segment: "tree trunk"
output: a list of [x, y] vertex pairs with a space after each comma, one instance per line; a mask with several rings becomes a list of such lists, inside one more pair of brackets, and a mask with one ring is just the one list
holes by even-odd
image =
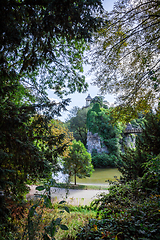
[[76, 184], [76, 172], [75, 174], [75, 186]]
[[51, 202], [51, 191], [49, 186], [49, 190], [48, 197], [50, 200]]

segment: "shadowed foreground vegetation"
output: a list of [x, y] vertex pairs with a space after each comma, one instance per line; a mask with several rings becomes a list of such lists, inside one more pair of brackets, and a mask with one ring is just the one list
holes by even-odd
[[[5, 239], [11, 239], [9, 240], [16, 239], [51, 239], [49, 238], [44, 238], [45, 232], [49, 232], [48, 236], [52, 235], [49, 233], [51, 232], [55, 235], [55, 239], [59, 240], [66, 239], [75, 239], [76, 235], [79, 231], [80, 227], [84, 226], [88, 222], [90, 218], [94, 218], [96, 215], [96, 211], [92, 208], [88, 206], [77, 206], [67, 205], [55, 203], [46, 208], [43, 204], [45, 200], [40, 200], [37, 208], [31, 218], [31, 208], [33, 211], [33, 206], [37, 205], [37, 201], [31, 201], [20, 207], [17, 206], [16, 208], [12, 209], [12, 217], [13, 221], [12, 224], [14, 225], [13, 232], [8, 233], [8, 237]], [[61, 224], [61, 228], [59, 225], [60, 219], [62, 219]], [[10, 202], [10, 209], [14, 205]], [[1, 234], [3, 234], [3, 231], [7, 230], [4, 227]]]

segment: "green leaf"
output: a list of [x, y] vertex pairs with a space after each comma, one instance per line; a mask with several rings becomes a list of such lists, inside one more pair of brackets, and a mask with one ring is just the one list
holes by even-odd
[[67, 201], [63, 201], [59, 202], [59, 204], [67, 203], [65, 202]]
[[53, 219], [52, 222], [50, 226], [50, 236], [53, 237], [54, 237], [54, 236], [56, 232], [55, 221]]
[[63, 230], [68, 230], [68, 227], [66, 225], [62, 225], [61, 223], [60, 228]]
[[48, 198], [46, 198], [44, 202], [45, 206], [49, 208], [52, 208], [52, 204], [50, 199]]
[[32, 217], [33, 217], [33, 216], [35, 212], [35, 210], [38, 206], [38, 204], [34, 204], [30, 209], [29, 211], [29, 215], [27, 216]]
[[69, 208], [65, 206], [64, 208], [66, 212], [70, 213]]
[[45, 187], [43, 186], [38, 186], [37, 185], [36, 190], [41, 191], [45, 189]]
[[64, 213], [63, 209], [62, 211], [61, 209], [60, 213]]

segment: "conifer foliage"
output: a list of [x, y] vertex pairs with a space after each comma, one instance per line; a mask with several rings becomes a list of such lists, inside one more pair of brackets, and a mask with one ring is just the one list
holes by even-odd
[[150, 162], [160, 154], [160, 120], [158, 114], [158, 112], [155, 114], [151, 112], [146, 115], [144, 123], [143, 130], [141, 134], [137, 136], [136, 143], [136, 149], [125, 148], [125, 152], [122, 156], [122, 165], [118, 167], [121, 173], [122, 171], [123, 179], [123, 180], [128, 181], [136, 179], [140, 177], [143, 177], [147, 170], [146, 171], [145, 165]]

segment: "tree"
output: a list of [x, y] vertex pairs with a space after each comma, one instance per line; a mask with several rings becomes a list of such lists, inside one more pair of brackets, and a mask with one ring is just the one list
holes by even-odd
[[160, 82], [159, 78], [160, 74], [159, 70], [160, 64], [159, 60], [160, 48], [160, 37], [159, 26], [160, 22], [159, 9], [159, 0], [153, 0], [149, 1], [145, 0], [136, 0], [132, 1], [124, 0], [125, 1], [119, 0], [114, 5], [114, 9], [109, 13], [104, 13], [103, 16], [106, 23], [102, 27], [98, 34], [95, 34], [95, 44], [92, 53], [93, 58], [92, 59], [93, 69], [96, 73], [94, 84], [101, 88], [102, 93], [109, 92], [118, 95], [117, 100], [119, 104], [118, 110], [122, 110], [124, 106], [130, 115], [141, 110], [147, 110], [149, 109], [159, 102], [159, 94]]
[[75, 182], [75, 186], [76, 184], [76, 177], [78, 176], [79, 178], [90, 177], [90, 176], [93, 171], [93, 167], [91, 163], [91, 156], [87, 151], [83, 144], [79, 141], [74, 140], [71, 146], [70, 147], [68, 156], [65, 158], [64, 159], [64, 171], [70, 175], [68, 176], [74, 176]]
[[[93, 2], [90, 0], [84, 1], [80, 0], [76, 2], [72, 0], [62, 1], [41, 0], [40, 2], [36, 0], [24, 0], [22, 1], [14, 0], [1, 1], [0, 18], [0, 24], [2, 27], [0, 31], [1, 38], [0, 42], [1, 56], [1, 69], [3, 76], [6, 76], [8, 80], [12, 76], [20, 78], [21, 83], [30, 89], [37, 96], [41, 94], [44, 96], [45, 90], [48, 88], [53, 89], [55, 93], [61, 96], [68, 93], [72, 93], [76, 90], [80, 92], [86, 89], [88, 85], [85, 83], [84, 76], [81, 76], [83, 59], [82, 58], [86, 46], [85, 42], [90, 40], [93, 30], [100, 26], [101, 19], [96, 17], [92, 14], [97, 11], [101, 11], [102, 7], [101, 1], [97, 0]], [[38, 81], [36, 81], [36, 76], [38, 76]]]
[[61, 155], [66, 147], [66, 143], [64, 141], [64, 136], [61, 134], [53, 134], [51, 126], [48, 125], [48, 121], [44, 116], [40, 115], [36, 115], [34, 118], [30, 119], [30, 116], [27, 110], [19, 109], [21, 111], [21, 115], [17, 113], [18, 109], [16, 107], [15, 109], [11, 108], [11, 112], [7, 114], [2, 113], [2, 108], [0, 108], [1, 123], [0, 128], [0, 150], [0, 170], [1, 174], [0, 178], [1, 188], [4, 192], [6, 200], [11, 197], [15, 200], [19, 201], [23, 199], [24, 192], [26, 191], [26, 183], [31, 181], [33, 182], [38, 179], [45, 178], [47, 179], [51, 177], [51, 173], [58, 170], [57, 160], [57, 156]]
[[159, 153], [160, 155], [160, 119], [159, 112], [157, 109], [156, 113], [150, 112], [147, 114], [146, 114], [144, 123], [143, 130], [140, 136], [139, 137], [139, 143], [142, 147], [145, 152], [150, 154], [154, 157], [156, 157]]
[[94, 13], [101, 10], [101, 1], [81, 0], [77, 1], [67, 0], [60, 1], [44, 0], [1, 0], [0, 17], [0, 80], [0, 150], [1, 157], [0, 161], [1, 180], [0, 178], [1, 190], [4, 192], [5, 204], [8, 197], [12, 197], [17, 201], [23, 198], [24, 188], [28, 180], [34, 181], [35, 179], [50, 176], [52, 171], [56, 171], [57, 167], [57, 156], [63, 153], [66, 144], [62, 144], [61, 149], [55, 149], [56, 144], [62, 143], [62, 136], [53, 136], [51, 129], [50, 120], [60, 115], [61, 109], [65, 110], [69, 103], [69, 99], [63, 100], [59, 103], [51, 102], [46, 91], [48, 89], [52, 89], [54, 93], [61, 97], [68, 93], [85, 91], [87, 87], [82, 71], [83, 53], [87, 47], [86, 44], [91, 38], [91, 33], [100, 26], [101, 20], [94, 15]]
[[83, 108], [81, 109], [77, 107], [71, 110], [71, 111], [75, 110], [75, 114], [73, 118], [72, 116], [69, 121], [67, 121], [66, 125], [71, 132], [73, 132], [73, 135], [76, 140], [78, 141], [80, 140], [86, 147], [87, 137], [87, 128], [86, 123], [87, 117], [87, 113], [89, 109], [90, 108]]
[[95, 105], [93, 104], [98, 103], [99, 103], [102, 108], [104, 97], [102, 96], [96, 96], [91, 100], [91, 104]]
[[[21, 182], [25, 183], [27, 178], [27, 174], [37, 177], [39, 173], [42, 176], [44, 172], [44, 167], [51, 171], [50, 164], [55, 162], [56, 157], [58, 153], [54, 154], [55, 158], [51, 154], [56, 141], [60, 141], [61, 137], [53, 136], [49, 124], [51, 119], [60, 115], [60, 111], [66, 107], [70, 100], [63, 100], [58, 104], [51, 102], [46, 93], [47, 88], [53, 89], [55, 93], [61, 96], [70, 92], [86, 90], [87, 85], [84, 81], [84, 77], [81, 76], [82, 68], [82, 56], [86, 46], [86, 42], [90, 40], [92, 31], [98, 27], [101, 20], [93, 16], [94, 11], [101, 11], [101, 1], [77, 1], [76, 3], [72, 0], [56, 2], [48, 0], [37, 1], [23, 0], [24, 1], [13, 0], [1, 1], [0, 18], [0, 23], [1, 27], [0, 32], [1, 37], [0, 42], [1, 55], [0, 53], [0, 75], [1, 79], [0, 86], [0, 123], [1, 139], [0, 144], [2, 157], [1, 167], [1, 171], [9, 177], [23, 167], [25, 173], [22, 175]], [[33, 116], [37, 116], [32, 122], [31, 119]], [[14, 180], [20, 176], [16, 174]], [[7, 186], [3, 184], [2, 190]], [[42, 145], [48, 144], [47, 148]], [[17, 180], [11, 185], [14, 186]]]
[[67, 122], [72, 118], [76, 117], [78, 112], [80, 109], [78, 106], [75, 106], [69, 111], [66, 121]]
[[61, 150], [61, 148], [65, 146], [66, 147], [65, 151], [62, 152], [61, 155], [62, 156], [64, 157], [68, 155], [69, 149], [70, 144], [71, 146], [73, 139], [74, 141], [73, 133], [69, 131], [69, 130], [66, 126], [65, 128], [65, 124], [58, 120], [53, 120], [55, 119], [51, 120], [51, 131], [53, 135], [59, 137], [57, 136], [61, 136], [62, 137], [62, 141], [57, 142], [55, 146], [54, 146], [58, 151], [58, 149]]

